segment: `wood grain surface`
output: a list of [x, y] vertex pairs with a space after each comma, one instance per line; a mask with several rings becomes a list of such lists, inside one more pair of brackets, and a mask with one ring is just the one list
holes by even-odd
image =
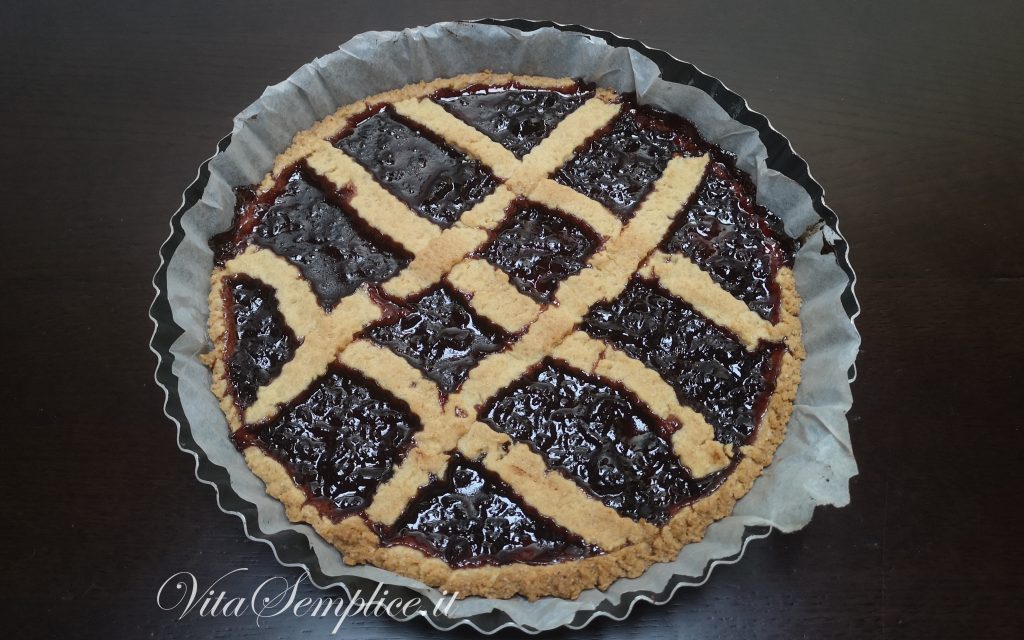
[[[7, 0], [0, 7], [0, 173], [3, 177], [1, 280], [3, 523], [0, 527], [0, 628], [24, 638], [328, 638], [334, 620], [271, 619], [178, 618], [156, 607], [156, 590], [174, 572], [189, 571], [208, 582], [239, 566], [249, 570], [230, 578], [230, 590], [247, 594], [268, 577], [298, 578], [298, 571], [279, 566], [268, 547], [245, 539], [239, 520], [218, 510], [212, 489], [194, 480], [192, 459], [178, 450], [152, 376], [155, 360], [148, 348], [152, 272], [182, 191], [241, 109], [296, 68], [362, 31], [486, 16], [548, 19], [615, 31], [694, 62], [766, 113], [810, 164], [851, 243], [864, 312], [858, 323], [864, 339], [850, 427], [860, 466], [849, 508], [819, 510], [806, 530], [754, 543], [740, 565], [718, 569], [704, 588], [682, 590], [666, 607], [641, 606], [626, 623], [598, 622], [582, 632], [548, 634], [568, 638], [1020, 638], [1022, 547], [1022, 422], [1024, 261], [1022, 257], [1024, 146], [1024, 10], [1019, 2], [679, 2], [444, 1], [440, 2], [101, 2]], [[440, 633], [426, 624], [362, 618], [346, 622], [338, 635], [353, 638], [471, 638], [472, 632]]]

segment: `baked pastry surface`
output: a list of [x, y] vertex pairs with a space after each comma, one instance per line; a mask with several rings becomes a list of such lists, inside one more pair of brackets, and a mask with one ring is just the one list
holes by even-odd
[[370, 563], [464, 596], [576, 597], [584, 588], [605, 588], [618, 577], [639, 575], [654, 562], [672, 560], [745, 495], [784, 437], [803, 360], [798, 297], [791, 269], [795, 248], [776, 217], [755, 203], [755, 188], [726, 153], [704, 141], [691, 122], [575, 80], [482, 73], [409, 86], [347, 106], [297, 136], [262, 183], [241, 191], [232, 227], [215, 238], [209, 326], [213, 349], [206, 357], [234, 442], [291, 520], [308, 522], [352, 564]]

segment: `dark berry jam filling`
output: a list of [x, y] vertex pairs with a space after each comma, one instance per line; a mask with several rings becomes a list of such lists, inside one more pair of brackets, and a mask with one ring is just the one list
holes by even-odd
[[215, 237], [212, 242], [218, 263], [222, 265], [249, 243], [268, 248], [298, 267], [325, 309], [332, 309], [340, 299], [350, 294], [362, 283], [376, 284], [389, 279], [411, 261], [411, 256], [396, 243], [363, 223], [347, 203], [347, 194], [334, 189], [300, 166], [288, 174], [278, 185], [259, 198], [241, 195], [232, 229]]
[[440, 92], [434, 96], [434, 100], [454, 115], [511, 151], [519, 158], [523, 157], [551, 133], [560, 122], [594, 93], [578, 84], [561, 90], [523, 88], [512, 84], [501, 86], [474, 85], [458, 92]]
[[225, 316], [228, 321], [227, 354], [226, 366], [228, 379], [233, 389], [236, 403], [241, 408], [246, 408], [254, 404], [259, 388], [267, 384], [279, 375], [285, 363], [291, 360], [300, 342], [286, 323], [279, 309], [276, 295], [273, 288], [255, 279], [245, 276], [233, 276], [224, 283], [223, 293]]
[[785, 236], [777, 218], [755, 202], [755, 189], [748, 179], [724, 159], [711, 161], [703, 182], [670, 231], [663, 245], [664, 251], [684, 254], [706, 271], [727, 291], [744, 302], [764, 319], [775, 320], [779, 306], [779, 295], [773, 276], [781, 265], [791, 263], [795, 252], [794, 243]]
[[502, 350], [511, 339], [504, 331], [473, 312], [462, 297], [443, 284], [430, 290], [409, 306], [397, 306], [398, 317], [369, 328], [366, 332], [374, 341], [388, 347], [437, 383], [444, 392], [451, 393], [457, 389], [480, 360], [492, 353]]
[[557, 469], [623, 516], [662, 525], [683, 505], [716, 489], [724, 475], [720, 472], [701, 479], [693, 479], [682, 465], [664, 436], [666, 425], [621, 387], [556, 363], [549, 358], [525, 378], [501, 392], [482, 410], [480, 419], [496, 430], [506, 433], [516, 441], [527, 443], [546, 460], [549, 467]]
[[513, 203], [511, 213], [505, 223], [495, 232], [492, 240], [478, 255], [507, 273], [518, 290], [541, 302], [550, 302], [559, 284], [567, 278], [579, 272], [600, 244], [600, 239], [587, 227], [570, 219], [562, 213], [520, 199]]
[[596, 339], [607, 341], [656, 371], [673, 387], [680, 401], [699, 411], [714, 428], [718, 442], [744, 445], [755, 430], [767, 399], [773, 391], [782, 349], [781, 345], [768, 345], [750, 353], [736, 337], [714, 324], [685, 303], [646, 280], [635, 277], [617, 299], [594, 306], [582, 321], [582, 328]]
[[453, 149], [430, 134], [419, 130], [395, 114], [390, 107], [382, 107], [363, 119], [337, 141], [334, 145], [347, 153], [368, 170], [387, 189], [423, 217], [445, 228], [450, 227], [463, 213], [492, 192], [497, 185], [496, 179], [482, 164]]
[[444, 479], [436, 480], [421, 490], [405, 512], [388, 531], [382, 531], [385, 545], [403, 544], [420, 550], [428, 555], [440, 557], [451, 566], [460, 568], [487, 565], [501, 565], [513, 563], [546, 564], [578, 559], [601, 553], [600, 549], [590, 545], [525, 504], [499, 477], [479, 465], [454, 454]]
[[238, 446], [256, 444], [285, 466], [298, 486], [306, 491], [311, 501], [326, 515], [335, 519], [365, 509], [378, 487], [390, 478], [394, 469], [411, 446], [415, 432], [420, 429], [419, 421], [406, 404], [354, 370], [335, 364], [302, 394], [286, 406], [278, 417], [267, 422], [246, 426], [233, 435]]
[[673, 156], [700, 156], [709, 149], [692, 124], [682, 118], [649, 106], [638, 106], [630, 100], [623, 111], [610, 126], [600, 131], [564, 166], [555, 175], [555, 180], [603, 204], [625, 221], [632, 217], [638, 204], [644, 199]]

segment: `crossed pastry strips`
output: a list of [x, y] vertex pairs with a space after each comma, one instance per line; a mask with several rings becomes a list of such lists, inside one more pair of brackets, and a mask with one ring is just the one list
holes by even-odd
[[[661, 418], [679, 425], [670, 440], [675, 452], [694, 477], [702, 477], [728, 466], [733, 446], [719, 443], [705, 417], [679, 402], [672, 388], [660, 375], [629, 355], [575, 328], [593, 304], [618, 297], [634, 274], [656, 279], [662, 287], [717, 324], [731, 330], [750, 351], [761, 342], [780, 342], [800, 330], [794, 311], [783, 308], [781, 321], [773, 326], [715, 283], [709, 275], [686, 257], [656, 250], [677, 214], [702, 182], [709, 157], [673, 157], [631, 219], [624, 223], [601, 204], [547, 177], [569, 160], [576, 149], [615, 118], [621, 107], [598, 96], [573, 111], [523, 160], [427, 98], [410, 98], [394, 103], [395, 112], [487, 166], [503, 183], [445, 230], [424, 219], [380, 185], [366, 169], [324, 139], [314, 140], [304, 160], [309, 169], [341, 188], [352, 189], [351, 206], [363, 221], [402, 244], [415, 257], [409, 265], [380, 287], [387, 296], [406, 299], [444, 281], [469, 294], [474, 311], [519, 338], [505, 350], [480, 360], [458, 391], [441, 404], [438, 386], [393, 352], [357, 335], [384, 313], [364, 287], [342, 300], [331, 312], [325, 312], [295, 266], [270, 251], [252, 246], [225, 264], [223, 275], [247, 274], [277, 289], [281, 314], [302, 343], [276, 379], [262, 389], [242, 418], [249, 424], [268, 419], [322, 375], [334, 359], [362, 373], [408, 405], [424, 425], [411, 449], [386, 483], [380, 486], [365, 515], [377, 523], [393, 525], [420, 487], [445, 473], [451, 452], [458, 451], [496, 473], [538, 511], [593, 544], [609, 550], [649, 537], [653, 525], [626, 517], [581, 491], [573, 481], [548, 469], [541, 455], [477, 420], [477, 408], [549, 355], [579, 370], [619, 382]], [[483, 259], [468, 258], [504, 220], [510, 204], [518, 197], [561, 211], [593, 230], [603, 242], [581, 271], [562, 282], [555, 294], [557, 304], [541, 305], [512, 286], [506, 274]], [[787, 268], [778, 277], [793, 278]]]

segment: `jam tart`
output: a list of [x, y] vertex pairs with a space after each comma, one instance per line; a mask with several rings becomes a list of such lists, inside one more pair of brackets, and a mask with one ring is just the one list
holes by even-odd
[[655, 562], [672, 560], [714, 521], [729, 514], [770, 460], [785, 434], [803, 359], [793, 265], [796, 243], [784, 234], [779, 219], [756, 202], [754, 186], [729, 154], [703, 140], [693, 123], [627, 96], [572, 80], [483, 73], [406, 86], [344, 107], [295, 138], [262, 183], [240, 190], [232, 227], [215, 237], [209, 327], [213, 349], [205, 358], [235, 444], [292, 521], [309, 523], [352, 564], [373, 564], [462, 596], [575, 598], [584, 588], [605, 588], [621, 576], [638, 576]]

